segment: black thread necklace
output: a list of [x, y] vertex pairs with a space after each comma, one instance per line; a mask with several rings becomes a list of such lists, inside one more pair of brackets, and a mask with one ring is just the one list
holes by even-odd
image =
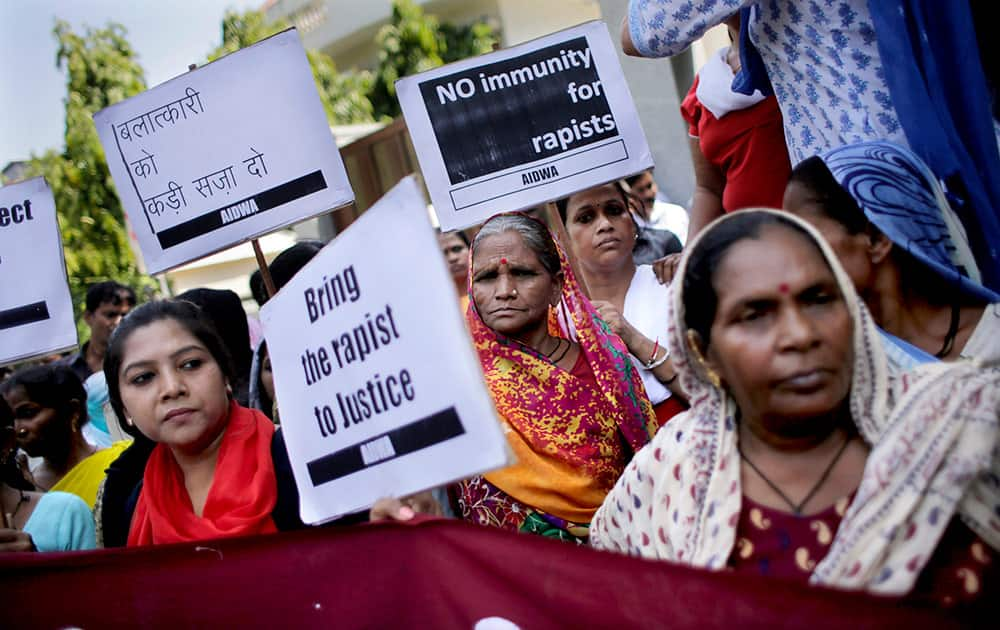
[[[556, 358], [552, 358], [551, 360], [553, 364], [558, 364], [568, 353], [572, 346], [571, 341], [570, 343], [567, 339], [564, 349], [560, 355]], [[563, 338], [559, 338], [560, 345], [562, 345]]]
[[796, 516], [802, 516], [802, 510], [823, 485], [834, 467], [846, 450], [847, 446], [852, 441], [852, 436], [848, 435], [844, 442], [836, 454], [826, 467], [819, 479], [801, 502], [796, 504], [746, 456], [742, 449], [738, 447], [738, 450], [741, 457], [755, 472], [780, 498], [786, 502]]
[[[561, 337], [554, 337], [556, 344], [548, 353], [544, 353], [538, 350], [518, 339], [512, 337], [512, 339], [525, 348], [529, 349], [537, 355], [545, 358], [554, 364], [558, 364], [568, 353], [572, 346], [571, 342]], [[564, 348], [558, 357], [553, 358], [553, 356], [560, 348]]]
[[547, 358], [551, 358], [556, 351], [561, 347], [562, 342], [562, 338], [556, 337], [555, 336], [556, 344], [549, 352], [543, 355]]

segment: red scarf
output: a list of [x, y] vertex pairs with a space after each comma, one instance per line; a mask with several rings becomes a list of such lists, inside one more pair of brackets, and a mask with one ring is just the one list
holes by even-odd
[[159, 443], [154, 449], [146, 465], [143, 484], [129, 531], [128, 546], [175, 543], [207, 539], [250, 535], [278, 531], [270, 515], [277, 501], [277, 486], [270, 448], [275, 426], [261, 412], [244, 408], [233, 402], [230, 407], [228, 424], [220, 446], [214, 477], [201, 517], [195, 515], [182, 473], [169, 447]]

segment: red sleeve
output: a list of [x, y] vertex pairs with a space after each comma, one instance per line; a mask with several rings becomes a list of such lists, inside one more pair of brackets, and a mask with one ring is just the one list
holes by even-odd
[[699, 80], [698, 76], [696, 75], [691, 87], [682, 102], [680, 108], [682, 116], [689, 124], [689, 134], [693, 137], [699, 137], [700, 134], [698, 126], [701, 120], [703, 108], [697, 98], [696, 91]]
[[727, 158], [731, 161], [726, 177], [723, 205], [727, 212], [748, 207], [764, 207], [781, 208], [784, 192], [791, 170], [780, 112], [773, 97], [753, 107], [758, 109], [755, 123], [737, 137], [730, 147]]

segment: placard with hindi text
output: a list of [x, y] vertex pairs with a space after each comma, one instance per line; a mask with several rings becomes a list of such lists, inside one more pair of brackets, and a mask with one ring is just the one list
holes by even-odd
[[296, 30], [290, 29], [95, 113], [94, 119], [117, 191], [135, 231], [149, 273], [161, 272], [354, 201], [353, 194], [314, 82], [306, 54]]

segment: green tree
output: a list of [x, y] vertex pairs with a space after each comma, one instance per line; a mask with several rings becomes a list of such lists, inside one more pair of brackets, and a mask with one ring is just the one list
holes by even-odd
[[444, 39], [444, 50], [443, 61], [448, 63], [493, 51], [499, 44], [499, 36], [496, 28], [486, 22], [476, 22], [468, 25], [457, 25], [449, 23], [441, 23], [440, 28], [441, 34]]
[[92, 117], [96, 111], [145, 90], [144, 74], [121, 25], [112, 24], [100, 29], [87, 29], [83, 35], [74, 32], [66, 22], [57, 21], [53, 32], [59, 43], [56, 59], [57, 67], [66, 69], [67, 93], [65, 104], [65, 149], [61, 152], [53, 150], [32, 158], [30, 169], [32, 175], [44, 175], [53, 190], [71, 291], [78, 316], [83, 308], [86, 288], [89, 284], [108, 279], [114, 279], [140, 289], [153, 286], [151, 279], [140, 273], [127, 237], [122, 206], [116, 194]]
[[401, 111], [396, 97], [395, 82], [399, 78], [425, 71], [444, 64], [492, 51], [499, 41], [497, 30], [484, 21], [465, 26], [458, 26], [440, 22], [435, 16], [426, 14], [421, 7], [408, 0], [394, 0], [391, 22], [380, 29], [375, 38], [379, 48], [375, 79], [370, 97], [377, 117], [398, 117]]
[[[320, 97], [331, 125], [370, 122], [374, 120], [372, 104], [368, 97], [372, 82], [372, 73], [367, 71], [338, 72], [335, 63], [328, 55], [314, 50], [306, 50]], [[207, 56], [210, 61], [241, 49], [288, 28], [288, 24], [281, 20], [270, 23], [262, 11], [251, 10], [241, 14], [233, 11], [228, 11], [223, 18], [222, 33], [222, 43]]]

